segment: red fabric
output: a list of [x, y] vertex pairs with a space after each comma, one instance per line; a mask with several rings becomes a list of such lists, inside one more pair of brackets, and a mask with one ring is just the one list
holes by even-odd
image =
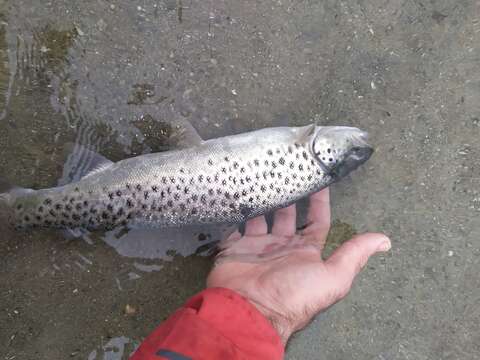
[[192, 297], [183, 307], [178, 310], [147, 337], [129, 360], [156, 360], [175, 359], [179, 357], [156, 355], [160, 353], [171, 352], [196, 360], [205, 359], [213, 360], [220, 359], [263, 359], [274, 360], [283, 358], [284, 348], [279, 336], [267, 319], [250, 303], [244, 298], [231, 290], [222, 288], [209, 288]]

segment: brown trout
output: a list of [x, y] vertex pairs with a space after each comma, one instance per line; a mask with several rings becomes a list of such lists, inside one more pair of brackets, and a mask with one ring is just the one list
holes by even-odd
[[288, 205], [337, 181], [368, 160], [374, 150], [366, 142], [366, 133], [356, 128], [348, 127], [326, 127], [311, 125], [303, 127], [287, 127], [267, 128], [246, 133], [198, 142], [187, 148], [138, 156], [114, 163], [100, 156], [96, 160], [96, 167], [77, 181], [61, 186], [42, 190], [13, 189], [0, 195], [0, 201], [8, 210], [10, 223], [20, 229], [35, 227], [106, 229], [121, 225], [132, 227], [159, 227], [195, 224], [238, 223]]

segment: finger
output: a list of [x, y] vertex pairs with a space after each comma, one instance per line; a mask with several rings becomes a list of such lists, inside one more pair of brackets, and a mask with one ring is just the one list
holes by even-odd
[[296, 208], [295, 203], [285, 208], [280, 209], [275, 212], [274, 217], [274, 221], [272, 229], [272, 235], [290, 236], [295, 234], [296, 230]]
[[338, 291], [339, 297], [345, 296], [348, 292], [355, 277], [365, 265], [370, 257], [378, 252], [387, 252], [391, 247], [391, 243], [388, 237], [383, 234], [375, 233], [368, 233], [359, 235], [341, 245], [325, 262], [328, 272], [334, 277], [336, 286], [338, 286]]
[[330, 209], [330, 203], [329, 188], [326, 188], [314, 194], [310, 198], [310, 202], [307, 217], [307, 227], [301, 232], [311, 238], [322, 250], [324, 246], [330, 227], [331, 216]]
[[245, 235], [248, 236], [263, 235], [267, 234], [268, 229], [266, 221], [264, 216], [259, 216], [247, 221], [247, 222], [245, 226]]

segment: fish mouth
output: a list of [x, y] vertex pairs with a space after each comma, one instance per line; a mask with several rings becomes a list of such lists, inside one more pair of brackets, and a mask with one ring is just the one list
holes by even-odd
[[347, 175], [351, 172], [355, 170], [369, 159], [374, 152], [374, 148], [368, 145], [364, 145], [362, 146], [356, 146], [351, 148], [346, 155], [343, 161], [335, 166], [330, 170], [330, 174], [335, 178], [341, 178]]

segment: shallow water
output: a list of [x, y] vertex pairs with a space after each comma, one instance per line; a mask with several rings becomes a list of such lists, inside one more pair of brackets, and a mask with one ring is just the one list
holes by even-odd
[[[475, 359], [480, 352], [479, 304], [480, 170], [478, 165], [480, 125], [479, 10], [475, 1], [394, 2], [390, 1], [175, 1], [52, 1], [18, 0], [0, 3], [0, 175], [21, 186], [35, 188], [54, 186], [65, 178], [71, 143], [86, 146], [115, 161], [127, 157], [171, 148], [166, 135], [185, 124], [191, 124], [205, 139], [273, 125], [327, 124], [356, 125], [369, 131], [378, 151], [365, 167], [332, 188], [335, 223], [328, 252], [357, 231], [386, 231], [393, 239], [393, 253], [372, 259], [347, 299], [324, 314], [291, 342], [287, 356], [292, 359], [346, 359]], [[192, 294], [203, 288], [211, 261], [205, 251], [231, 228], [191, 228], [179, 230], [97, 234], [62, 234], [51, 231], [2, 235], [0, 273], [0, 356], [6, 359], [125, 359], [147, 333]]]

